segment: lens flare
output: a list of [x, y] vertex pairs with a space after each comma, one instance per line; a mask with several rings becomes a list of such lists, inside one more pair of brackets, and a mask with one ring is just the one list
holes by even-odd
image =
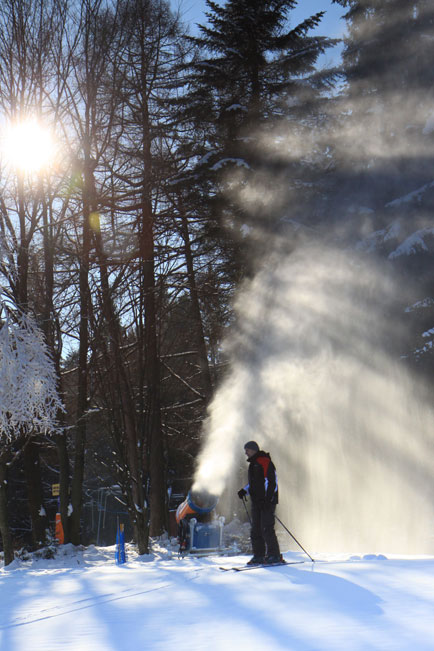
[[23, 121], [15, 122], [4, 128], [1, 140], [1, 155], [3, 162], [17, 171], [26, 173], [39, 172], [47, 168], [53, 161], [55, 153], [55, 143], [53, 135], [50, 130], [35, 119], [28, 119]]

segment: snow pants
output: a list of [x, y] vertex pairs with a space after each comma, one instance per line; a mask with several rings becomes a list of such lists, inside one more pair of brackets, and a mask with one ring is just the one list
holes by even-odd
[[251, 527], [251, 539], [253, 555], [264, 557], [265, 555], [272, 556], [280, 556], [280, 551], [279, 544], [274, 530], [275, 520], [274, 514], [275, 512], [275, 505], [266, 503], [262, 505], [252, 500], [251, 505], [252, 526]]

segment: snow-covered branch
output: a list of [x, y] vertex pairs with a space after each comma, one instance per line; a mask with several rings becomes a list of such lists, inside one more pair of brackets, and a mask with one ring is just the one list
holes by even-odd
[[56, 388], [56, 372], [44, 341], [42, 333], [29, 316], [22, 315], [13, 324], [8, 316], [0, 329], [0, 441], [9, 442], [22, 433], [47, 433], [59, 430], [57, 419], [58, 410], [64, 410]]

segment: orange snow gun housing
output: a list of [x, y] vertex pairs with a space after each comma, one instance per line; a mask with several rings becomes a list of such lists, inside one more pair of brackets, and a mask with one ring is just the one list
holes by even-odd
[[179, 554], [185, 554], [206, 555], [212, 552], [220, 552], [222, 549], [223, 528], [224, 518], [218, 518], [211, 522], [205, 522], [210, 519], [210, 515], [218, 501], [217, 497], [207, 493], [190, 492], [184, 501], [178, 507], [176, 514], [176, 520], [178, 524], [178, 530]]
[[176, 520], [178, 524], [187, 516], [192, 515], [196, 515], [203, 516], [209, 514], [216, 506], [218, 499], [214, 496], [208, 493], [189, 492], [186, 499], [178, 507], [176, 513]]

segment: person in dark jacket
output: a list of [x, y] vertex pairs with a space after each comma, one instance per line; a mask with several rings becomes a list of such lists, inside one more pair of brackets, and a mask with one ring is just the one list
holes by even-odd
[[278, 502], [278, 486], [276, 470], [269, 454], [261, 450], [255, 441], [248, 441], [244, 447], [249, 465], [248, 472], [248, 483], [238, 491], [238, 496], [243, 500], [248, 494], [251, 499], [251, 537], [253, 556], [248, 564], [252, 565], [257, 564], [281, 562], [283, 560], [281, 555], [278, 541], [274, 530], [275, 518], [275, 509]]

